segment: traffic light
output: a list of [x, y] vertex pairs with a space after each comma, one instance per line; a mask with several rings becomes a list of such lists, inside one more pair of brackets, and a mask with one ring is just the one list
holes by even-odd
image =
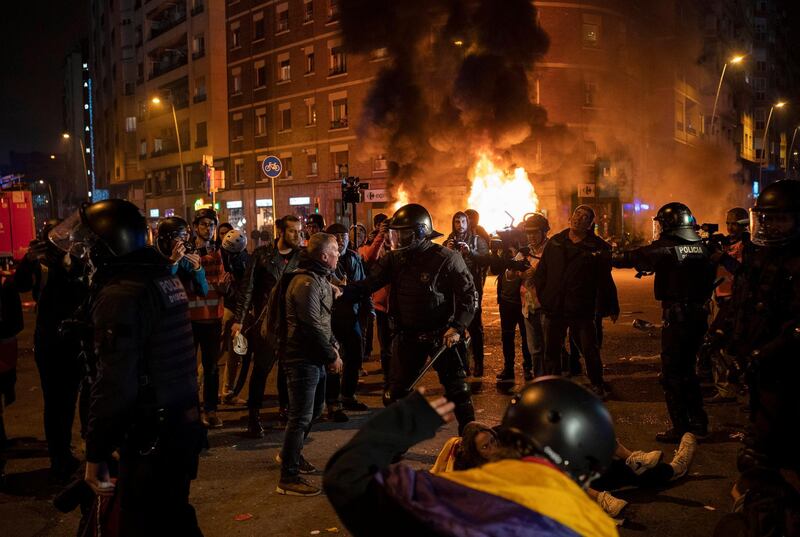
[[314, 200], [314, 212], [317, 214], [321, 213], [320, 212], [320, 199], [319, 197], [315, 197]]

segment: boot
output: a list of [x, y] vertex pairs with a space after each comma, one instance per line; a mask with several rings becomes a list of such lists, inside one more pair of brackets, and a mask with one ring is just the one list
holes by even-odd
[[250, 407], [248, 417], [248, 423], [247, 428], [246, 435], [252, 438], [264, 438], [264, 430], [262, 425], [260, 421], [259, 409], [251, 408]]

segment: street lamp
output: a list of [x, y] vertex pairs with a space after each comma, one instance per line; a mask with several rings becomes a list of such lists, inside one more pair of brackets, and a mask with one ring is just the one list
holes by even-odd
[[[86, 181], [87, 190], [91, 190], [91, 188], [89, 176], [90, 176], [87, 165], [85, 156], [87, 152], [82, 139], [81, 136], [77, 137], [81, 151], [82, 162]], [[70, 140], [71, 136], [67, 131], [62, 134], [62, 139], [66, 140]]]
[[714, 135], [714, 131], [713, 129], [717, 106], [722, 84], [723, 82], [727, 67], [730, 64], [735, 65], [739, 64], [744, 60], [744, 56], [740, 55], [732, 57], [729, 61], [724, 64], [719, 81], [714, 103], [712, 113], [710, 124], [711, 135]]
[[775, 108], [782, 108], [786, 105], [786, 101], [781, 101], [774, 104], [770, 109], [767, 122], [765, 126], [764, 133], [762, 140], [762, 153], [761, 164], [759, 170], [759, 185], [763, 184], [761, 180], [763, 172], [764, 162], [767, 149], [766, 144], [768, 132], [772, 115]]
[[[188, 220], [188, 207], [186, 199], [185, 176], [180, 136], [176, 113], [174, 105], [174, 100], [170, 97], [170, 105], [173, 118], [176, 135], [178, 150], [180, 170], [180, 177], [182, 201], [184, 217]], [[154, 96], [151, 100], [151, 103], [155, 105], [160, 105], [162, 102], [158, 96]]]
[[54, 216], [55, 199], [54, 199], [52, 187], [49, 181], [45, 181], [41, 179], [37, 181], [39, 185], [46, 185], [48, 190], [49, 196], [49, 200], [50, 200], [48, 204], [49, 206], [48, 210], [50, 218], [53, 218]]

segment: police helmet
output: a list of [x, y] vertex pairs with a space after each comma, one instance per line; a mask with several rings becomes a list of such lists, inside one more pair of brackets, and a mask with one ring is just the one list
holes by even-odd
[[197, 224], [201, 219], [206, 218], [213, 220], [215, 226], [219, 224], [218, 217], [216, 211], [210, 208], [202, 208], [195, 212], [195, 215], [193, 220], [193, 224]]
[[655, 240], [663, 236], [675, 236], [690, 241], [699, 241], [701, 237], [695, 232], [696, 221], [689, 208], [684, 204], [677, 202], [671, 202], [661, 207], [653, 219], [653, 239]]
[[121, 199], [109, 199], [91, 204], [83, 204], [77, 212], [50, 230], [48, 237], [50, 241], [64, 251], [79, 258], [90, 258], [97, 267], [102, 261], [114, 257], [121, 257], [147, 246], [148, 227], [145, 219], [135, 204]]
[[546, 233], [550, 230], [549, 221], [543, 214], [536, 212], [528, 214], [524, 220], [523, 228], [525, 232], [541, 231]]
[[425, 239], [434, 239], [443, 235], [434, 230], [430, 213], [421, 205], [412, 203], [400, 207], [394, 214], [389, 223], [389, 239], [392, 250], [402, 250], [418, 246]]
[[760, 246], [784, 246], [800, 238], [800, 181], [790, 180], [782, 180], [771, 184], [763, 189], [750, 213], [751, 241]]
[[163, 219], [158, 222], [156, 233], [156, 247], [161, 254], [168, 257], [172, 254], [173, 241], [180, 238], [185, 241], [190, 238], [189, 225], [184, 219], [176, 216], [172, 216]]
[[611, 416], [601, 401], [584, 387], [562, 377], [548, 376], [539, 378], [528, 384], [512, 398], [505, 412], [500, 429], [500, 439], [503, 444], [517, 448], [522, 455], [534, 455], [544, 456], [583, 487], [605, 470], [611, 462], [616, 446], [616, 437]]
[[247, 236], [239, 230], [233, 229], [224, 235], [221, 245], [221, 248], [226, 251], [234, 254], [242, 252], [247, 246]]

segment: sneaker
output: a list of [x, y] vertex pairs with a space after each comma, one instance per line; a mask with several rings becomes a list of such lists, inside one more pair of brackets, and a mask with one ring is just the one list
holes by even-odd
[[497, 381], [515, 381], [515, 375], [513, 370], [504, 369], [500, 372], [496, 376]]
[[368, 411], [369, 407], [364, 403], [354, 398], [350, 399], [343, 399], [342, 405], [345, 410], [352, 411]]
[[329, 407], [327, 414], [328, 420], [337, 423], [344, 423], [349, 421], [349, 418], [342, 408]]
[[202, 424], [207, 428], [213, 429], [222, 428], [223, 426], [223, 421], [217, 416], [215, 411], [206, 412], [202, 420]]
[[[314, 474], [318, 472], [318, 469], [312, 464], [306, 460], [301, 453], [298, 467], [301, 474]], [[275, 456], [275, 460], [278, 464], [282, 464], [282, 459], [279, 451]]]
[[659, 450], [648, 452], [640, 451], [634, 451], [625, 461], [626, 465], [634, 471], [639, 476], [647, 470], [656, 466], [663, 458], [663, 452]]
[[666, 443], [677, 444], [681, 439], [684, 432], [673, 427], [665, 431], [660, 432], [656, 434], [655, 438], [657, 442]]
[[523, 372], [523, 376], [525, 381], [530, 381], [534, 380], [534, 375], [531, 369], [525, 369]]
[[615, 519], [629, 503], [627, 501], [614, 497], [609, 493], [604, 491], [599, 493], [596, 500], [605, 513]]
[[285, 481], [281, 480], [276, 487], [276, 493], [284, 495], [295, 496], [310, 497], [319, 495], [321, 493], [321, 489], [313, 485], [303, 478], [299, 477], [290, 481]]
[[670, 463], [674, 473], [671, 480], [676, 480], [684, 476], [688, 471], [695, 453], [697, 446], [697, 440], [693, 434], [686, 432], [681, 438], [679, 446], [672, 461]]

